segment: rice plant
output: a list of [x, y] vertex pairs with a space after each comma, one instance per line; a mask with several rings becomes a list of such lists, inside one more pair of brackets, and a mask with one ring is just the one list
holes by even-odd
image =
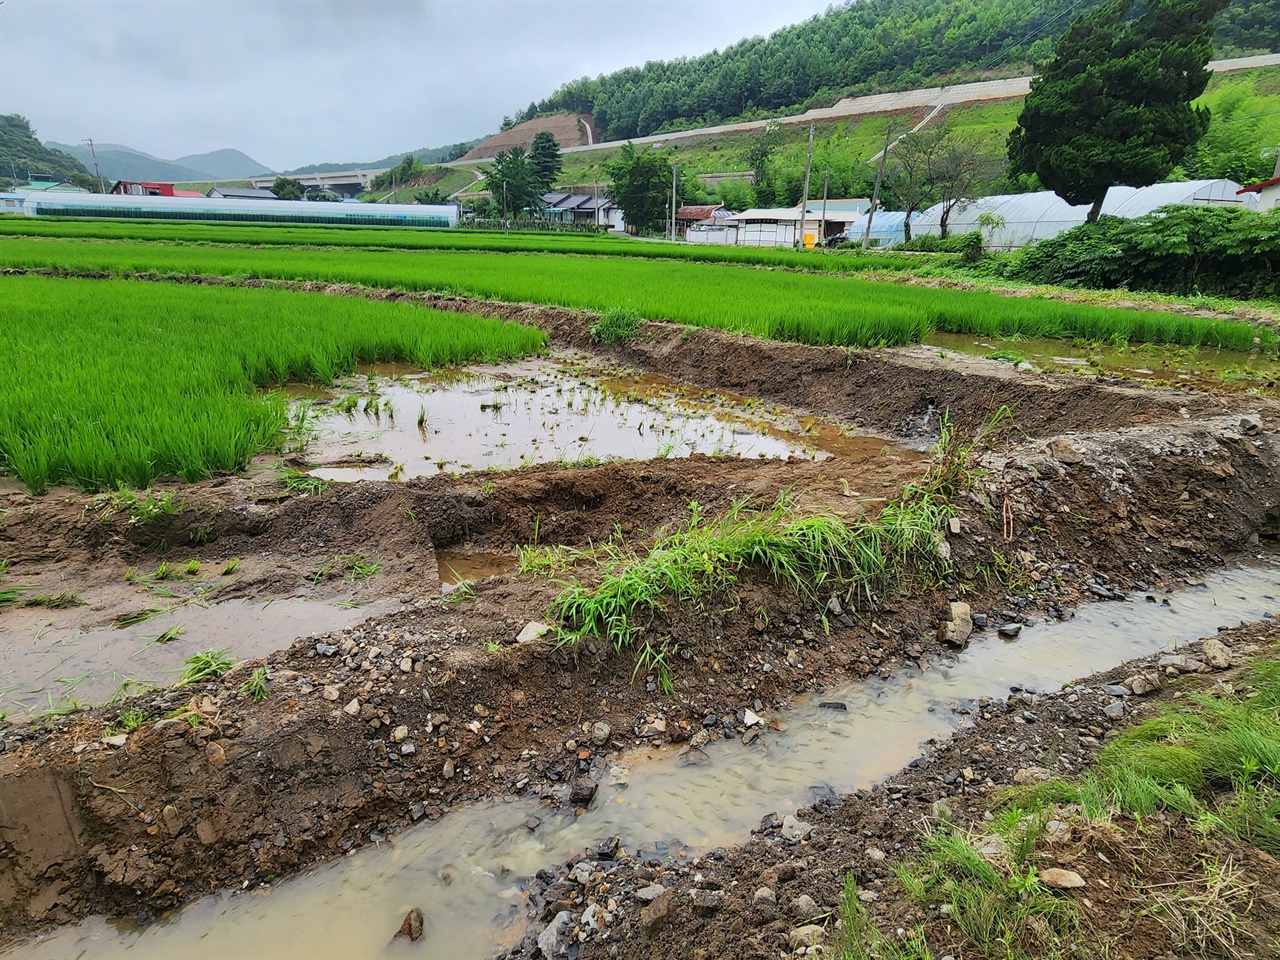
[[293, 380], [329, 382], [363, 362], [398, 359], [427, 368], [469, 361], [510, 359], [541, 350], [546, 337], [530, 327], [456, 314], [442, 314], [406, 305], [275, 291], [6, 276], [0, 287], [0, 352], [10, 373], [0, 397], [0, 473], [14, 474], [36, 493], [63, 481], [85, 489], [116, 488], [99, 503], [105, 518], [125, 510], [134, 524], [146, 524], [181, 511], [183, 505], [171, 494], [156, 494], [147, 488], [154, 477], [177, 476], [193, 482], [221, 470], [242, 470], [256, 454], [281, 446], [290, 408], [284, 393], [264, 389]]
[[235, 665], [235, 661], [224, 648], [216, 648], [190, 657], [185, 662], [185, 668], [179, 678], [178, 685], [183, 686], [218, 678], [227, 672]]
[[230, 558], [224, 565], [221, 571], [221, 576], [225, 577], [233, 575], [239, 570], [240, 562], [239, 558]]
[[313, 476], [307, 473], [291, 468], [285, 468], [281, 473], [281, 479], [287, 491], [292, 492], [298, 492], [313, 495], [320, 495], [332, 485], [332, 481]]
[[263, 700], [270, 696], [271, 690], [267, 682], [269, 669], [264, 665], [256, 668], [241, 687], [241, 691], [256, 701]]

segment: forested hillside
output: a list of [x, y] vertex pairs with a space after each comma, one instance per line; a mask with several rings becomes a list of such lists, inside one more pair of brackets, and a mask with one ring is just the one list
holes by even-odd
[[88, 171], [77, 159], [55, 150], [49, 150], [38, 141], [28, 119], [17, 114], [0, 115], [0, 177], [7, 182], [12, 179], [25, 180], [30, 176], [43, 175], [59, 180], [71, 179], [76, 176], [88, 176]]
[[[825, 14], [776, 32], [767, 39], [754, 38], [697, 58], [652, 62], [597, 78], [575, 80], [516, 117], [527, 120], [531, 111], [565, 110], [592, 113], [596, 127], [611, 140], [741, 118], [762, 116], [880, 89], [903, 89], [971, 78], [983, 72], [1019, 73], [1050, 53], [1054, 39], [1074, 19], [1100, 0], [864, 0], [835, 7]], [[1221, 16], [1215, 43], [1221, 55], [1280, 51], [1280, 0], [1234, 0]]]

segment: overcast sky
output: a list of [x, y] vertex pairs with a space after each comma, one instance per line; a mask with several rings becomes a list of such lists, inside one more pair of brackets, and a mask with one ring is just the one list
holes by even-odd
[[5, 0], [0, 8], [0, 111], [28, 116], [43, 141], [121, 143], [166, 159], [227, 147], [238, 148], [275, 170], [316, 162], [373, 160], [400, 151], [463, 141], [496, 132], [502, 118], [549, 94], [564, 81], [658, 59], [695, 55], [808, 18], [828, 7], [827, 0], [341, 0]]

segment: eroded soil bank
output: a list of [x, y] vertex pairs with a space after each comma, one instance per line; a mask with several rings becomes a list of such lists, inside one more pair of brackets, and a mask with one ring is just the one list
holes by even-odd
[[[945, 533], [956, 571], [950, 587], [892, 596], [821, 623], [821, 609], [756, 580], [711, 609], [670, 606], [647, 628], [680, 646], [673, 694], [601, 643], [556, 648], [550, 639], [514, 643], [528, 621], [543, 620], [560, 586], [534, 574], [506, 574], [479, 581], [459, 603], [443, 600], [434, 549], [511, 553], [524, 544], [587, 546], [614, 537], [641, 544], [687, 515], [692, 500], [710, 517], [742, 498], [768, 502], [787, 489], [805, 504], [858, 513], [899, 492], [925, 464], [895, 459], [764, 462], [702, 457], [340, 486], [318, 494], [288, 493], [274, 477], [224, 478], [178, 490], [188, 509], [146, 524], [86, 511], [89, 498], [7, 495], [0, 543], [25, 581], [118, 580], [126, 568], [189, 555], [195, 532], [204, 563], [244, 557], [254, 574], [231, 597], [291, 596], [305, 588], [358, 601], [395, 600], [400, 609], [270, 655], [272, 696], [256, 702], [240, 689], [254, 662], [217, 682], [144, 694], [107, 708], [0, 731], [0, 920], [6, 942], [90, 913], [145, 918], [206, 892], [266, 883], [482, 797], [537, 796], [562, 806], [581, 777], [602, 778], [616, 752], [638, 744], [739, 735], [735, 725], [706, 728], [705, 716], [730, 718], [755, 703], [783, 709], [793, 696], [938, 656], [936, 630], [949, 600], [963, 598], [996, 623], [1064, 615], [1101, 591], [1167, 588], [1178, 576], [1235, 558], [1275, 532], [1279, 495], [1272, 405], [1254, 398], [1142, 390], [1062, 377], [1023, 376], [992, 363], [936, 360], [919, 351], [858, 353], [756, 342], [716, 333], [648, 325], [642, 337], [610, 350], [622, 362], [715, 389], [754, 395], [902, 437], [930, 437], [944, 409], [956, 420], [986, 416], [995, 404], [1015, 404], [1020, 435], [985, 456], [988, 472], [959, 504], [959, 530]], [[502, 307], [546, 326], [564, 347], [588, 344], [582, 317], [563, 311]], [[382, 571], [364, 580], [315, 575], [331, 557], [348, 551], [379, 555]], [[117, 744], [103, 742], [128, 709], [149, 719]], [[597, 722], [610, 726], [602, 742], [591, 739]]]

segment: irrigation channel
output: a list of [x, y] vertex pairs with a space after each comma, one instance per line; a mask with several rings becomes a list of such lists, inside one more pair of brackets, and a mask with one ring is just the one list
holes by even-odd
[[308, 451], [318, 478], [338, 481], [400, 479], [476, 470], [516, 468], [541, 463], [581, 463], [616, 458], [643, 460], [700, 453], [754, 458], [865, 459], [891, 452], [912, 457], [919, 455], [880, 437], [848, 435], [834, 425], [777, 408], [767, 409], [748, 398], [700, 390], [660, 376], [589, 370], [565, 358], [462, 370], [440, 375], [424, 374], [407, 365], [378, 364], [366, 367], [340, 385], [341, 398], [329, 392], [313, 397], [316, 434]]
[[[550, 812], [531, 800], [468, 807], [300, 877], [268, 887], [208, 897], [141, 927], [94, 918], [6, 952], [24, 957], [305, 957], [408, 956], [427, 958], [485, 957], [524, 934], [521, 879], [616, 834], [627, 848], [659, 856], [740, 842], [765, 813], [792, 810], [811, 800], [813, 789], [847, 791], [870, 785], [906, 766], [930, 738], [946, 738], [962, 724], [967, 701], [1004, 697], [1013, 686], [1046, 692], [1076, 678], [1276, 612], [1280, 595], [1280, 563], [1263, 560], [1214, 574], [1169, 596], [1150, 595], [1082, 606], [1072, 620], [1028, 627], [1013, 643], [988, 634], [930, 669], [828, 691], [777, 716], [766, 714], [767, 731], [749, 746], [734, 740], [699, 751], [656, 749], [620, 755], [590, 808], [579, 816]], [[389, 943], [405, 912], [415, 906], [426, 915], [426, 936], [417, 944]], [[843, 702], [845, 710], [822, 708], [820, 702]]]

